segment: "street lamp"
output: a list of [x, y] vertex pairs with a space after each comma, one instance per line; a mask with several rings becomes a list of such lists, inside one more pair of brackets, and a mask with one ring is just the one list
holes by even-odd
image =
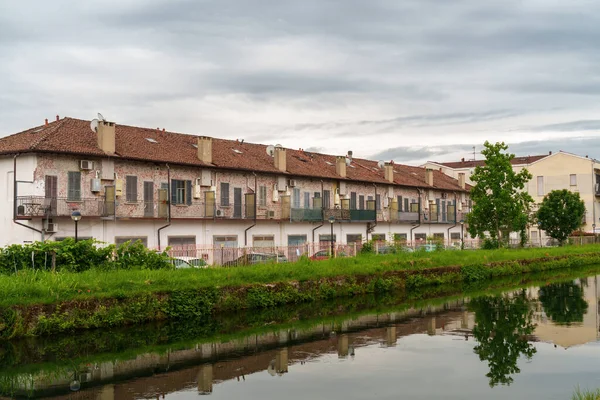
[[75, 241], [77, 244], [78, 240], [78, 222], [81, 220], [82, 216], [80, 212], [76, 210], [74, 212], [73, 210], [71, 217], [72, 219], [75, 223]]
[[461, 219], [460, 221], [461, 229], [461, 250], [464, 249], [464, 220]]
[[331, 244], [331, 256], [333, 259], [334, 255], [334, 242], [333, 229], [333, 225], [335, 221], [335, 217], [330, 215], [329, 220], [331, 228], [331, 234], [330, 238]]

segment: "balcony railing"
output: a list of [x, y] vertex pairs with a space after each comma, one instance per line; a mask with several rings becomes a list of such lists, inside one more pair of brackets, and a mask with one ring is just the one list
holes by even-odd
[[364, 221], [376, 221], [377, 215], [376, 210], [360, 210], [338, 209], [324, 209], [323, 212], [324, 220], [328, 220], [332, 217], [337, 221], [363, 222]]
[[405, 223], [419, 223], [419, 212], [406, 212], [400, 211], [391, 217], [392, 222]]
[[22, 218], [43, 217], [43, 218], [67, 216], [71, 216], [72, 212], [76, 210], [80, 212], [83, 216], [102, 217], [109, 217], [113, 215], [115, 210], [114, 203], [106, 203], [103, 198], [79, 199], [77, 200], [65, 198], [47, 198], [40, 196], [21, 196], [17, 198], [17, 217]]
[[323, 221], [323, 210], [319, 208], [317, 209], [291, 208], [291, 222], [316, 222]]

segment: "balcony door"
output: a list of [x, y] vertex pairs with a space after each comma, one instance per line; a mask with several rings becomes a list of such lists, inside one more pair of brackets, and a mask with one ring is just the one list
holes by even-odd
[[144, 217], [154, 217], [154, 182], [148, 181], [144, 181]]
[[45, 209], [44, 215], [53, 216], [57, 215], [57, 176], [50, 175], [45, 175], [45, 203], [44, 205]]
[[238, 219], [242, 218], [242, 189], [240, 188], [234, 188], [234, 214], [233, 218], [237, 218]]
[[107, 217], [114, 216], [116, 211], [115, 206], [115, 186], [109, 185], [111, 186], [105, 186], [104, 211], [102, 215]]

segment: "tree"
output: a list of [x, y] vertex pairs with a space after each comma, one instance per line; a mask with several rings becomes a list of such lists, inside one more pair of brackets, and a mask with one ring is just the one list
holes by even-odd
[[584, 297], [584, 291], [581, 286], [571, 282], [552, 284], [539, 289], [539, 299], [547, 315], [551, 318], [554, 323], [561, 325], [570, 325], [573, 323], [583, 322], [584, 315], [588, 312], [588, 304]]
[[578, 193], [574, 193], [565, 189], [551, 191], [543, 200], [537, 212], [537, 217], [539, 228], [545, 231], [547, 235], [557, 240], [562, 246], [573, 231], [580, 227], [586, 211], [585, 204], [581, 199]]
[[485, 165], [476, 167], [471, 179], [475, 184], [471, 191], [471, 198], [474, 204], [471, 212], [467, 215], [468, 231], [472, 237], [478, 236], [483, 237], [486, 232], [490, 234], [493, 243], [508, 240], [510, 232], [519, 232], [523, 241], [526, 237], [526, 228], [530, 219], [530, 213], [533, 199], [524, 189], [526, 183], [533, 177], [525, 168], [517, 173], [513, 170], [511, 162], [515, 154], [505, 153], [508, 147], [504, 142], [493, 144], [486, 141], [482, 153], [486, 159]]
[[516, 363], [523, 354], [529, 361], [537, 351], [528, 341], [528, 336], [533, 333], [535, 326], [532, 320], [533, 310], [524, 289], [512, 295], [505, 294], [494, 296], [484, 296], [473, 299], [469, 304], [469, 309], [475, 312], [475, 326], [472, 332], [478, 343], [474, 348], [474, 352], [479, 356], [480, 360], [488, 362], [489, 371], [486, 375], [489, 379], [489, 385], [493, 387], [499, 384], [508, 385], [514, 381], [511, 375], [521, 373]]

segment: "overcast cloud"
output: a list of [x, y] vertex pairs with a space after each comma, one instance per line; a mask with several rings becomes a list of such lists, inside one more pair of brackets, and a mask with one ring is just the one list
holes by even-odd
[[513, 153], [522, 155], [564, 150], [599, 158], [600, 95], [600, 1], [505, 0], [501, 1], [461, 0], [305, 0], [301, 1], [243, 0], [172, 0], [40, 1], [0, 2], [0, 136], [26, 129], [58, 114], [91, 120], [99, 112], [116, 123], [163, 128], [181, 132], [265, 143], [279, 143], [292, 148], [315, 148], [338, 155], [352, 149], [356, 156], [416, 163], [429, 159], [448, 161], [472, 157], [472, 146], [480, 147], [485, 140], [509, 142]]

